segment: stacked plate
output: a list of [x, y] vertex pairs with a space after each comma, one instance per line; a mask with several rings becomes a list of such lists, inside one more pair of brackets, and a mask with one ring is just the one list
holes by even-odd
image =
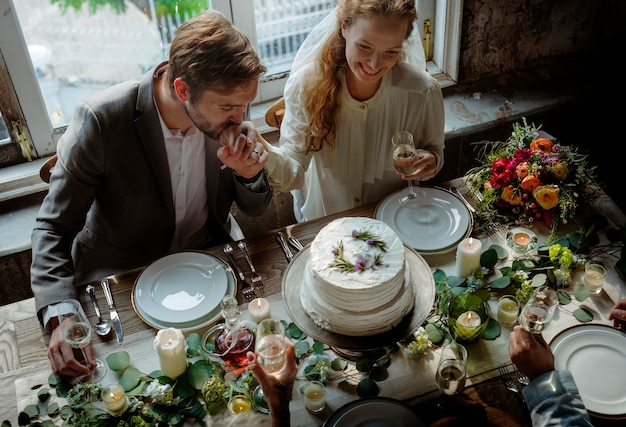
[[380, 202], [375, 211], [375, 218], [389, 225], [398, 235], [403, 242], [421, 254], [439, 254], [448, 252], [456, 248], [459, 242], [471, 234], [473, 226], [473, 217], [461, 199], [449, 192], [441, 189], [429, 187], [414, 187], [417, 197], [409, 200], [407, 187], [388, 196]]
[[158, 329], [172, 327], [185, 331], [205, 327], [217, 320], [221, 314], [220, 302], [225, 295], [234, 295], [236, 287], [235, 278], [230, 268], [218, 258], [202, 252], [180, 252], [159, 259], [144, 269], [135, 282], [132, 293], [132, 301], [135, 312], [148, 324]]

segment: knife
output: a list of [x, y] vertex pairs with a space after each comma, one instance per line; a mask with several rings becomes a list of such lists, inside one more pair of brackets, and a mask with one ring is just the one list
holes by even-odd
[[288, 246], [286, 241], [282, 232], [278, 231], [276, 235], [276, 238], [284, 253], [288, 261], [289, 262], [293, 260], [293, 254]]
[[235, 271], [237, 275], [242, 283], [246, 283], [244, 274], [238, 265], [234, 256], [232, 247], [230, 244], [226, 244], [223, 248], [223, 252], [227, 255], [230, 261], [231, 266]]
[[111, 321], [113, 325], [117, 338], [118, 344], [122, 344], [123, 338], [123, 331], [120, 319], [115, 306], [109, 284], [108, 279], [101, 280], [101, 285], [103, 289], [109, 308]]

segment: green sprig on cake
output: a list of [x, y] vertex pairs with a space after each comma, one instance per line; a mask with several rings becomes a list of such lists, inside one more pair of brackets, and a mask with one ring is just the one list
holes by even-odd
[[337, 246], [333, 248], [332, 252], [336, 260], [330, 264], [329, 267], [336, 267], [347, 273], [351, 272], [362, 271], [369, 269], [375, 269], [382, 261], [383, 253], [387, 251], [387, 243], [383, 241], [377, 236], [368, 231], [362, 230], [361, 231], [353, 230], [352, 235], [353, 238], [364, 241], [369, 246], [378, 248], [383, 252], [375, 255], [373, 261], [368, 259], [361, 254], [357, 255], [357, 259], [355, 263], [353, 263], [344, 257], [344, 249], [343, 242], [340, 241]]

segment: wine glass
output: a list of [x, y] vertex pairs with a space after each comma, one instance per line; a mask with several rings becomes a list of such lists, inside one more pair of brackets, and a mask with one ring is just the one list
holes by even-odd
[[441, 354], [436, 373], [436, 380], [438, 387], [445, 395], [450, 396], [460, 393], [465, 388], [466, 374], [466, 369], [468, 354], [467, 349], [462, 345], [454, 341], [441, 348]]
[[[398, 131], [392, 138], [392, 144], [394, 145], [393, 158], [394, 167], [397, 172], [406, 175], [410, 175], [416, 172], [417, 168], [413, 167], [413, 163], [417, 157], [417, 152], [414, 145], [413, 136], [410, 132], [404, 131]], [[412, 180], [407, 180], [408, 186], [408, 199], [412, 199], [417, 196], [413, 188]]]
[[[257, 363], [268, 373], [275, 373], [281, 370], [286, 363], [287, 357], [285, 339], [286, 341], [284, 324], [280, 320], [276, 320], [269, 318], [261, 321], [257, 326], [255, 344], [255, 351]], [[254, 404], [260, 412], [269, 412], [263, 393], [263, 389], [259, 386], [254, 390], [253, 397]]]
[[[91, 325], [80, 303], [72, 298], [61, 302], [58, 306], [58, 318], [65, 342], [71, 347], [75, 349], [80, 349], [82, 354], [84, 363], [87, 364], [88, 358], [84, 349], [91, 341], [93, 333]], [[96, 382], [102, 379], [106, 373], [106, 365], [100, 360], [96, 358], [96, 368], [90, 368], [90, 373], [77, 379], [81, 382]]]
[[523, 308], [519, 317], [519, 323], [528, 331], [534, 334], [539, 334], [544, 330], [552, 318], [554, 312], [554, 308], [543, 301], [531, 298]]

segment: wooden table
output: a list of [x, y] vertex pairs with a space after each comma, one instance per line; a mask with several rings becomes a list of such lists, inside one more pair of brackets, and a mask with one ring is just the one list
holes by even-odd
[[[21, 377], [28, 377], [34, 368], [49, 369], [47, 362], [47, 347], [35, 311], [33, 298], [0, 307], [0, 391], [0, 413], [3, 419], [7, 418], [17, 425], [17, 409], [15, 380]], [[333, 219], [345, 216], [356, 216], [373, 217], [376, 205], [369, 205], [316, 220], [289, 226], [246, 238], [247, 246], [254, 264], [263, 278], [265, 294], [269, 296], [280, 294], [283, 274], [288, 263], [276, 240], [276, 232], [281, 231], [287, 236], [294, 235], [305, 245], [311, 242], [321, 228]], [[486, 360], [485, 364], [494, 364], [481, 370], [482, 372], [470, 379], [471, 383], [461, 395], [483, 405], [493, 426], [531, 426], [530, 419], [525, 406], [518, 397], [506, 391], [498, 376], [494, 360]], [[102, 355], [121, 349], [128, 343], [149, 339], [153, 336], [155, 331], [138, 317], [133, 309], [130, 297], [134, 283], [142, 268], [109, 277], [113, 294], [122, 322], [125, 334], [124, 345], [118, 346], [113, 333], [105, 339], [95, 338], [94, 345], [97, 354]], [[434, 410], [433, 403], [436, 393], [428, 393], [406, 400], [417, 407], [428, 423], [443, 414]], [[624, 215], [607, 196], [601, 196], [596, 204], [596, 208], [616, 224], [624, 224]], [[455, 255], [454, 251], [441, 255], [423, 257], [432, 268], [443, 268], [454, 264]], [[93, 319], [95, 314], [85, 291], [81, 287], [80, 298], [88, 315]], [[248, 279], [250, 272], [240, 250], [235, 250], [236, 257]], [[499, 342], [498, 361], [507, 356], [508, 335], [503, 343]], [[444, 184], [447, 188], [452, 185], [467, 193], [463, 180], [460, 178]], [[205, 251], [227, 261], [220, 246]], [[621, 282], [618, 296], [626, 298], [626, 285]], [[606, 295], [602, 311], [611, 306], [612, 300]], [[463, 405], [453, 406], [450, 411], [466, 411], [467, 407]], [[101, 307], [107, 307], [101, 291], [97, 295]], [[238, 286], [237, 298], [241, 304], [246, 303]], [[470, 354], [474, 350], [471, 346], [482, 346], [490, 343], [479, 343], [470, 345]], [[353, 400], [358, 398], [355, 393]]]

